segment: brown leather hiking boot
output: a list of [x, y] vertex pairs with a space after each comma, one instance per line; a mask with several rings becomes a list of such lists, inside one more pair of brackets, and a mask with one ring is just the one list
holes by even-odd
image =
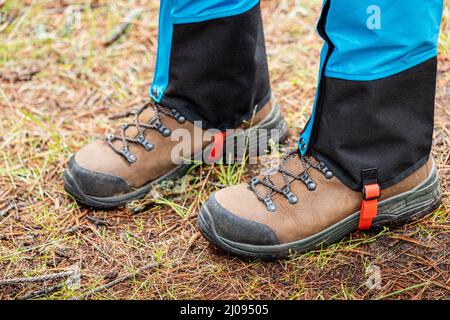
[[[123, 205], [130, 201], [144, 197], [148, 194], [153, 185], [164, 180], [177, 178], [185, 174], [192, 164], [185, 161], [180, 154], [175, 162], [171, 151], [180, 141], [172, 141], [171, 136], [175, 129], [183, 129], [193, 137], [198, 130], [202, 135], [205, 131], [187, 120], [175, 110], [168, 110], [158, 105], [148, 104], [139, 110], [131, 112], [127, 116], [134, 116], [134, 121], [121, 127], [118, 134], [113, 135], [109, 134], [105, 139], [92, 142], [76, 153], [70, 160], [67, 169], [64, 173], [64, 187], [79, 203], [98, 208], [107, 209]], [[271, 139], [277, 142], [286, 139], [288, 132], [287, 125], [280, 112], [279, 105], [269, 102], [264, 106], [250, 119], [238, 127], [243, 130], [237, 131], [235, 136], [225, 137], [233, 140], [238, 135], [249, 135], [252, 130], [267, 129], [277, 129], [272, 131], [273, 135], [266, 135], [265, 139]], [[202, 155], [211, 151], [214, 140], [211, 135], [212, 141], [191, 142], [191, 159], [203, 159]], [[223, 145], [228, 145], [226, 140]]]
[[[293, 251], [301, 252], [313, 249], [321, 245], [334, 243], [349, 233], [358, 229], [363, 220], [360, 221], [360, 210], [362, 202], [362, 194], [349, 188], [339, 181], [325, 165], [311, 158], [301, 157], [296, 150], [287, 154], [276, 173], [270, 176], [252, 178], [250, 182], [223, 189], [211, 195], [201, 209], [198, 221], [199, 227], [205, 238], [218, 247], [236, 255], [255, 258], [270, 259], [286, 257]], [[441, 196], [437, 172], [431, 156], [427, 163], [411, 175], [395, 185], [382, 190], [378, 202], [378, 213], [371, 223], [371, 229], [399, 223], [418, 218], [432, 211], [438, 206]]]

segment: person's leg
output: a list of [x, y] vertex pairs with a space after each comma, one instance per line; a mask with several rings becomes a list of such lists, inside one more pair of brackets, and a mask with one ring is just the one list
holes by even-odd
[[[253, 178], [249, 185], [241, 185], [222, 190], [212, 195], [202, 208], [199, 220], [200, 231], [214, 244], [236, 254], [265, 258], [285, 256], [292, 250], [309, 250], [324, 242], [333, 242], [354, 229], [364, 230], [389, 224], [399, 223], [422, 216], [437, 207], [441, 196], [436, 169], [430, 155], [432, 141], [436, 71], [437, 42], [443, 5], [443, 0], [378, 1], [326, 0], [317, 30], [325, 41], [322, 53], [319, 81], [313, 114], [299, 140], [299, 149], [288, 155], [277, 173], [270, 177]], [[231, 200], [240, 197], [239, 206]]]
[[[195, 158], [213, 148], [212, 141], [191, 141], [190, 154], [176, 155], [172, 152], [180, 141], [172, 138], [173, 130], [190, 135], [182, 139], [196, 137], [195, 132], [200, 132], [200, 138], [206, 129], [246, 128], [249, 121], [255, 127], [266, 129], [279, 129], [271, 138], [277, 141], [286, 138], [287, 128], [278, 106], [272, 101], [259, 0], [161, 0], [157, 59], [154, 79], [150, 89], [151, 103], [133, 113], [128, 125], [123, 126], [114, 134], [108, 135], [106, 139], [95, 141], [74, 154], [64, 175], [65, 188], [78, 202], [100, 208], [111, 208], [145, 196], [153, 185], [165, 179], [173, 179], [184, 174], [191, 164], [181, 162], [181, 158]], [[248, 129], [239, 135], [250, 134]]]
[[160, 29], [157, 62], [154, 80], [149, 94], [162, 105], [176, 109], [192, 121], [199, 120], [203, 122], [205, 128], [215, 128], [219, 129], [232, 128], [251, 117], [255, 107], [262, 108], [269, 100], [271, 95], [268, 68], [259, 0], [177, 0], [173, 1], [161, 0]]

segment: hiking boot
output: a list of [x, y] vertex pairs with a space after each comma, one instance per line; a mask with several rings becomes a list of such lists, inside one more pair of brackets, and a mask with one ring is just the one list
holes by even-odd
[[[174, 109], [166, 109], [160, 105], [148, 104], [139, 110], [130, 112], [126, 116], [134, 117], [133, 121], [129, 124], [122, 125], [116, 135], [108, 134], [106, 139], [93, 141], [75, 154], [70, 160], [67, 169], [64, 173], [64, 184], [66, 191], [82, 204], [101, 209], [108, 209], [123, 205], [130, 201], [145, 197], [154, 185], [166, 179], [175, 179], [184, 175], [192, 165], [183, 160], [179, 154], [177, 161], [173, 161], [172, 150], [180, 141], [170, 138], [175, 129], [182, 129], [193, 137], [198, 130], [203, 134], [204, 130], [194, 125]], [[271, 139], [277, 142], [284, 140], [288, 133], [287, 124], [281, 115], [279, 105], [269, 102], [254, 113], [253, 117], [237, 128], [242, 128], [234, 136], [226, 137], [223, 145], [228, 145], [228, 139], [233, 139], [241, 135], [249, 135], [252, 130], [267, 129], [278, 129], [273, 131], [274, 135], [266, 135], [265, 139]], [[190, 155], [192, 159], [203, 159], [202, 155], [213, 151], [215, 140], [197, 143], [193, 140]]]
[[[338, 180], [324, 164], [310, 157], [303, 157], [295, 150], [285, 155], [281, 164], [274, 174], [252, 178], [249, 183], [238, 185], [223, 189], [211, 195], [201, 208], [198, 221], [199, 228], [207, 240], [216, 246], [235, 255], [254, 258], [271, 259], [287, 257], [292, 252], [302, 252], [317, 248], [324, 244], [334, 243], [359, 228], [371, 230], [419, 218], [436, 209], [441, 199], [441, 194], [437, 171], [431, 156], [425, 165], [398, 183], [381, 191], [377, 190], [362, 201], [362, 193], [351, 189]], [[373, 214], [374, 204], [376, 217], [359, 217], [363, 202], [366, 206], [363, 210]]]

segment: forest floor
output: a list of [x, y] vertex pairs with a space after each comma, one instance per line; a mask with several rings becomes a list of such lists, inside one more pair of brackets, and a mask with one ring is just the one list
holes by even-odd
[[[236, 167], [222, 168], [216, 165], [201, 165], [184, 178], [158, 188], [159, 199], [142, 209], [142, 202], [112, 211], [96, 211], [77, 205], [63, 190], [62, 173], [71, 154], [118, 123], [108, 118], [146, 99], [155, 63], [159, 1], [91, 0], [0, 0], [0, 299], [36, 298], [57, 299], [410, 299], [450, 299], [450, 20], [449, 4], [446, 0], [440, 42], [433, 154], [439, 169], [444, 198], [440, 208], [416, 222], [375, 233], [353, 233], [337, 244], [275, 262], [248, 261], [226, 255], [210, 246], [201, 236], [196, 225], [199, 206], [218, 185], [236, 183], [240, 176]], [[296, 138], [308, 119], [313, 104], [321, 43], [315, 29], [321, 6], [317, 0], [263, 0], [262, 5], [272, 85], [290, 127], [288, 146], [294, 146]], [[133, 16], [126, 34], [114, 38], [118, 26]], [[374, 277], [382, 281], [377, 286], [367, 286]], [[4, 280], [27, 277], [28, 283]], [[250, 167], [241, 178], [248, 178]]]

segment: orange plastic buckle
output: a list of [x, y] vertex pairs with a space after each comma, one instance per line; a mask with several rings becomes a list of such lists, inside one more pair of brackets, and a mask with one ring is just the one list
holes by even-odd
[[222, 155], [224, 147], [224, 142], [226, 135], [226, 131], [222, 131], [224, 132], [218, 132], [214, 134], [214, 139], [212, 148], [208, 157], [208, 161], [209, 163], [216, 162], [222, 157]]
[[368, 184], [363, 187], [363, 199], [360, 212], [360, 218], [358, 228], [360, 230], [366, 230], [370, 229], [373, 219], [376, 218], [378, 209], [378, 200], [381, 193], [380, 188], [377, 182], [372, 184]]

